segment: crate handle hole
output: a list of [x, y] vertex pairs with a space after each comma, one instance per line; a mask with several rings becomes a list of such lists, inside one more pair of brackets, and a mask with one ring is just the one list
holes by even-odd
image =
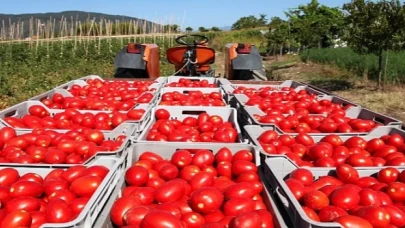
[[374, 121], [380, 123], [381, 124], [385, 124], [385, 120], [383, 118], [379, 117], [374, 117]]
[[17, 110], [12, 110], [14, 111], [11, 111], [5, 114], [5, 117], [10, 117], [15, 116], [17, 112], [15, 111]]
[[199, 115], [207, 112], [202, 110], [200, 111], [182, 111], [182, 114], [185, 115]]

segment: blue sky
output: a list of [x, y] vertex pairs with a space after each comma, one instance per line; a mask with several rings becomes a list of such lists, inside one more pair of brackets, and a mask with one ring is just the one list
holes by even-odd
[[[285, 17], [283, 12], [302, 4], [308, 3], [311, 0], [197, 0], [107, 0], [41, 0], [37, 1], [29, 0], [0, 0], [0, 13], [9, 14], [34, 13], [57, 12], [71, 10], [78, 10], [130, 16], [142, 18], [159, 22], [164, 22], [169, 23], [170, 19], [174, 23], [181, 24], [184, 20], [183, 27], [190, 26], [194, 28], [201, 26], [209, 27], [216, 26], [220, 27], [232, 25], [237, 19], [243, 16], [256, 15], [263, 13], [268, 15], [268, 17], [276, 16]], [[340, 6], [349, 0], [319, 0], [320, 3], [330, 6]]]

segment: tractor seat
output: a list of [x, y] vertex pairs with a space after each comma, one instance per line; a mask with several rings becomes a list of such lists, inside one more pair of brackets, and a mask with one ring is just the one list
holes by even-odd
[[[197, 58], [197, 67], [201, 68], [205, 68], [210, 65], [208, 64], [213, 64], [215, 61], [215, 50], [211, 48], [204, 46], [200, 46], [199, 44], [196, 48]], [[187, 46], [179, 46], [177, 47], [173, 47], [168, 49], [166, 55], [167, 55], [167, 59], [170, 63], [175, 65], [176, 66], [181, 66], [185, 65], [183, 60], [184, 54], [187, 50]]]

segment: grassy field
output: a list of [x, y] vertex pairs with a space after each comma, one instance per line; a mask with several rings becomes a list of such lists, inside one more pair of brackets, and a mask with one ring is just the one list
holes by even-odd
[[[372, 80], [378, 80], [378, 58], [374, 55], [360, 55], [354, 52], [349, 48], [326, 48], [324, 49], [312, 49], [305, 51], [301, 56], [304, 61], [310, 60], [309, 61], [318, 63], [335, 65], [340, 68], [362, 77], [365, 76]], [[388, 58], [386, 74], [386, 81], [392, 84], [405, 83], [405, 66], [403, 63], [405, 56], [405, 52], [388, 52]], [[385, 65], [387, 54], [385, 51], [383, 59]]]
[[284, 65], [290, 66], [284, 68], [272, 71], [270, 78], [277, 80], [285, 80], [289, 79], [306, 82], [331, 92], [336, 95], [340, 96], [363, 106], [377, 112], [392, 116], [401, 120], [405, 121], [405, 93], [404, 87], [399, 85], [390, 85], [386, 87], [384, 91], [375, 90], [377, 84], [373, 81], [364, 81], [357, 75], [350, 71], [341, 69], [341, 68], [334, 65], [322, 64], [311, 62], [302, 62], [299, 56], [288, 56], [283, 58], [278, 62], [271, 61], [267, 63], [269, 69], [272, 68], [274, 69]]

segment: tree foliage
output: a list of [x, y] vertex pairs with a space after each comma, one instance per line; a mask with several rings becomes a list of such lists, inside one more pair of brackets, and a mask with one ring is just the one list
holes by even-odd
[[200, 32], [208, 32], [209, 30], [204, 27], [199, 27], [198, 30]]
[[381, 88], [382, 74], [383, 51], [396, 50], [403, 48], [405, 17], [405, 13], [404, 8], [398, 0], [393, 0], [389, 1], [385, 0], [377, 2], [360, 0], [355, 0], [350, 3], [344, 4], [343, 8], [347, 13], [346, 21], [348, 25], [345, 37], [350, 47], [358, 53], [363, 54], [374, 54], [378, 56], [379, 85]]
[[192, 27], [188, 27], [184, 30], [186, 30], [186, 32], [192, 32], [193, 30], [193, 28]]
[[210, 30], [214, 32], [216, 32], [223, 31], [219, 28], [214, 26], [214, 28], [213, 26]]
[[266, 26], [267, 23], [266, 14], [260, 14], [258, 18], [253, 15], [251, 15], [246, 17], [242, 17], [238, 20], [232, 25], [232, 30], [236, 30], [252, 28], [261, 27]]
[[297, 9], [293, 9], [286, 13], [290, 21], [291, 33], [294, 35], [298, 42], [308, 48], [329, 46], [335, 38], [336, 39], [341, 33], [344, 26], [344, 17], [343, 12], [339, 10], [339, 8], [328, 7], [324, 5], [320, 5], [317, 0], [313, 0], [307, 5], [300, 5]]

